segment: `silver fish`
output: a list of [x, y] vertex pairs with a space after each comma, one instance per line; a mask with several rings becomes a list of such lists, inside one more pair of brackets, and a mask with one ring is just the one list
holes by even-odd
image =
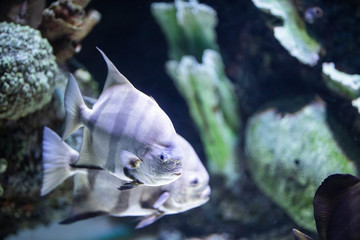
[[311, 7], [307, 9], [306, 10], [304, 15], [305, 17], [305, 21], [310, 24], [313, 24], [315, 21], [323, 16], [323, 10], [319, 7]]
[[[43, 152], [43, 157], [44, 165], [48, 165], [45, 169], [43, 182], [42, 195], [45, 195], [69, 177], [75, 174], [74, 185], [74, 196], [71, 216], [61, 223], [66, 224], [80, 220], [101, 215], [108, 215], [120, 217], [129, 216], [139, 216], [144, 217], [137, 226], [137, 228], [145, 227], [165, 215], [180, 213], [205, 204], [209, 199], [210, 194], [209, 177], [208, 173], [190, 144], [183, 138], [179, 134], [177, 138], [182, 149], [185, 154], [183, 160], [183, 172], [180, 178], [170, 184], [154, 187], [142, 185], [127, 191], [119, 191], [115, 188], [124, 181], [104, 171], [85, 169], [72, 168], [69, 164], [73, 163], [77, 158], [78, 153], [65, 143], [58, 135], [48, 128], [44, 128], [44, 138], [47, 144]], [[51, 153], [52, 149], [59, 149], [57, 158]]]
[[96, 168], [107, 170], [112, 174], [128, 182], [120, 189], [128, 189], [141, 184], [156, 186], [167, 184], [174, 181], [181, 176], [182, 168], [181, 160], [183, 154], [176, 141], [177, 134], [170, 119], [153, 99], [136, 89], [116, 68], [113, 64], [99, 48], [108, 68], [108, 73], [104, 88], [102, 93], [91, 109], [86, 106], [77, 84], [71, 74], [69, 79], [65, 94], [66, 119], [63, 139], [68, 138], [78, 127], [85, 126], [83, 140], [79, 158], [72, 167]]

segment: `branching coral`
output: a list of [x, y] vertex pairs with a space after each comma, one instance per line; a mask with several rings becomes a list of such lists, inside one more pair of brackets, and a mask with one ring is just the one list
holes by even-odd
[[216, 11], [210, 7], [204, 4], [200, 4], [196, 1], [193, 0], [189, 2], [178, 0], [173, 3], [153, 3], [151, 9], [155, 18], [160, 25], [167, 39], [169, 47], [169, 55], [171, 59], [180, 60], [183, 55], [192, 55], [196, 57], [200, 62], [204, 49], [212, 49], [217, 50], [218, 48], [216, 41], [216, 35], [214, 30], [217, 23]]
[[360, 97], [360, 75], [356, 74], [351, 75], [340, 71], [335, 68], [335, 64], [330, 62], [331, 63], [324, 62], [322, 65], [323, 78], [325, 82], [329, 89], [342, 96], [348, 98], [352, 99]]
[[53, 93], [56, 82], [56, 78], [59, 74], [59, 70], [55, 61], [55, 57], [52, 53], [52, 48], [46, 39], [41, 37], [40, 32], [27, 26], [23, 26], [12, 23], [6, 23], [0, 23], [0, 52], [1, 56], [0, 61], [0, 118], [7, 119], [16, 120], [33, 112], [41, 108], [50, 101]]
[[259, 8], [269, 12], [276, 17], [280, 17], [283, 21], [283, 26], [278, 26], [274, 27], [274, 36], [292, 56], [296, 57], [299, 61], [305, 64], [312, 66], [316, 65], [319, 59], [320, 45], [312, 38], [307, 34], [305, 24], [299, 16], [293, 4], [290, 0], [252, 0], [255, 5]]
[[216, 41], [215, 27], [217, 22], [216, 11], [204, 4], [200, 4], [196, 1], [187, 1], [177, 0], [174, 4], [162, 3], [153, 3], [152, 8], [153, 14], [160, 25], [167, 39], [170, 48], [169, 55], [172, 60], [167, 62], [166, 67], [175, 84], [187, 102], [190, 110], [191, 115], [200, 130], [200, 135], [206, 151], [210, 171], [225, 176], [229, 183], [233, 183], [235, 179], [239, 176], [238, 165], [239, 163], [236, 148], [238, 141], [238, 131], [241, 124], [240, 116], [237, 110], [237, 102], [233, 86], [225, 74], [224, 67], [221, 56], [216, 50], [218, 47]]
[[63, 62], [72, 57], [75, 53], [80, 51], [81, 47], [80, 43], [83, 39], [101, 19], [101, 15], [97, 10], [92, 10], [87, 13], [84, 9], [86, 5], [90, 2], [90, 0], [82, 1], [70, 1], [61, 0], [54, 2], [42, 12], [42, 21], [39, 28], [43, 36], [48, 39], [54, 48], [54, 52], [59, 62]]

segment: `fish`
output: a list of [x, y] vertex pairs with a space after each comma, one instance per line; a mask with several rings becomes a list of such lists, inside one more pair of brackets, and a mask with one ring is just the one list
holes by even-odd
[[71, 167], [100, 169], [105, 170], [127, 182], [118, 189], [123, 190], [130, 189], [139, 185], [158, 186], [170, 183], [179, 178], [182, 172], [182, 152], [177, 143], [177, 134], [170, 119], [153, 98], [136, 89], [117, 69], [104, 52], [97, 48], [107, 64], [108, 72], [103, 91], [91, 109], [87, 107], [74, 77], [70, 74], [65, 93], [65, 127], [62, 139], [66, 139], [81, 126], [85, 126], [80, 154], [78, 160], [73, 163]]
[[306, 10], [304, 14], [305, 20], [305, 21], [310, 24], [313, 24], [315, 21], [323, 16], [323, 10], [319, 7], [311, 7], [307, 9]]
[[321, 239], [326, 240], [342, 240], [347, 239], [356, 240], [360, 240], [360, 179], [357, 177], [350, 174], [332, 174], [325, 179], [316, 191], [313, 202], [314, 210], [314, 215], [317, 231]]
[[[105, 171], [93, 169], [81, 169], [71, 167], [71, 163], [77, 160], [79, 153], [66, 144], [56, 133], [49, 128], [45, 127], [43, 134], [47, 144], [43, 152], [43, 164], [52, 165], [45, 168], [42, 190], [43, 195], [48, 193], [68, 178], [74, 176], [73, 202], [70, 216], [61, 222], [61, 224], [69, 224], [81, 220], [104, 215], [108, 215], [117, 217], [134, 216], [138, 216], [143, 219], [137, 224], [136, 228], [142, 228], [151, 224], [166, 215], [175, 214], [183, 212], [202, 205], [209, 201], [211, 192], [209, 184], [209, 174], [191, 145], [182, 137], [178, 135], [178, 141], [182, 149], [185, 154], [183, 160], [183, 173], [177, 180], [169, 184], [160, 186], [150, 186], [142, 185], [126, 191], [118, 191], [116, 187], [124, 181]], [[52, 149], [59, 149], [57, 158], [51, 153]], [[45, 181], [45, 178], [54, 179], [51, 181]], [[47, 184], [52, 182], [52, 185]]]
[[[317, 232], [321, 240], [343, 240], [347, 239], [352, 240], [360, 240], [360, 178], [350, 174], [332, 174], [325, 179], [318, 188], [315, 194], [313, 202], [315, 220]], [[312, 238], [299, 231], [299, 230], [294, 229], [292, 230], [295, 240], [311, 240]]]

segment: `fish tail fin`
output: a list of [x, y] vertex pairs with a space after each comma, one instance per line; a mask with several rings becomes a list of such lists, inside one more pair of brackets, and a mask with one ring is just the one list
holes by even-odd
[[78, 172], [72, 168], [71, 168], [69, 164], [77, 160], [79, 153], [74, 150], [68, 145], [53, 131], [49, 128], [45, 127], [43, 133], [43, 149], [42, 153], [43, 165], [43, 179], [41, 191], [41, 197], [47, 194], [54, 189], [64, 181], [68, 178]]
[[65, 109], [66, 113], [65, 122], [65, 127], [62, 139], [66, 139], [67, 138], [82, 125], [80, 122], [80, 106], [82, 106], [86, 107], [86, 106], [79, 88], [77, 83], [72, 74], [70, 74], [67, 85], [65, 93]]

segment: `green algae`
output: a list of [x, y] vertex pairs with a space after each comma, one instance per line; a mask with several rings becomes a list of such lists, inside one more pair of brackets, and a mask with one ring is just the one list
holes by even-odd
[[299, 61], [303, 63], [311, 66], [315, 66], [319, 59], [319, 54], [321, 47], [318, 42], [308, 35], [304, 21], [301, 19], [296, 10], [293, 2], [289, 0], [252, 0], [256, 7], [268, 12], [277, 17], [280, 17], [283, 21], [283, 25], [274, 27], [274, 35], [275, 37], [285, 49], [289, 52], [291, 56], [296, 57]]
[[325, 178], [331, 174], [336, 173], [345, 173], [356, 174], [357, 170], [353, 162], [350, 161], [343, 151], [337, 144], [331, 131], [326, 121], [326, 111], [324, 103], [313, 103], [294, 113], [282, 115], [274, 109], [269, 109], [259, 113], [250, 118], [246, 130], [245, 150], [248, 158], [248, 163], [249, 169], [254, 180], [260, 189], [276, 203], [283, 208], [286, 212], [299, 226], [312, 231], [316, 231], [313, 213], [313, 207], [312, 203], [314, 195], [318, 187]]

